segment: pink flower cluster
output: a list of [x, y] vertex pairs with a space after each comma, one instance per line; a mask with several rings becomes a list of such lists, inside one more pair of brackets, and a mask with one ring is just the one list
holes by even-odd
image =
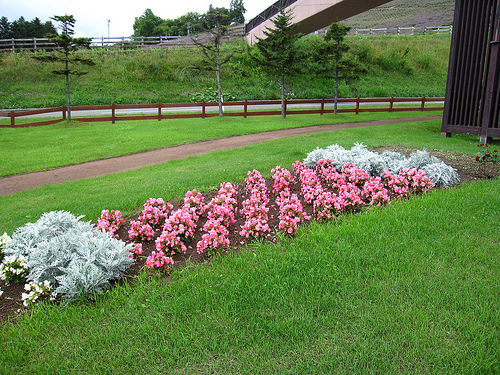
[[131, 225], [128, 233], [130, 241], [149, 241], [153, 239], [155, 235], [153, 228], [148, 224], [144, 224], [139, 221], [131, 221]]
[[400, 175], [405, 177], [409, 182], [409, 187], [412, 194], [421, 194], [431, 189], [435, 186], [426, 175], [424, 171], [413, 168], [414, 169], [402, 169], [399, 173]]
[[124, 221], [121, 212], [117, 210], [101, 210], [101, 216], [98, 220], [98, 226], [97, 224], [98, 229], [102, 229], [109, 232], [114, 237], [119, 237], [115, 233], [119, 228]]
[[170, 202], [166, 202], [161, 198], [149, 198], [145, 204], [141, 214], [138, 219], [144, 224], [150, 224], [154, 228], [160, 227], [168, 216], [169, 211], [173, 208], [172, 204]]
[[129, 257], [133, 259], [136, 258], [143, 253], [142, 247], [142, 243], [132, 243], [132, 247], [129, 251]]
[[267, 189], [265, 181], [260, 172], [254, 169], [253, 171], [249, 171], [246, 180], [245, 178], [247, 192], [250, 194], [250, 197], [242, 202], [243, 209], [239, 212], [245, 216], [245, 223], [241, 228], [240, 235], [247, 238], [251, 236], [256, 237], [263, 236], [271, 231], [268, 224], [269, 200], [267, 196]]
[[301, 203], [296, 194], [291, 194], [290, 189], [288, 188], [283, 190], [282, 190], [276, 200], [280, 211], [279, 218], [279, 230], [282, 230], [288, 234], [292, 234], [296, 232], [298, 228], [298, 224], [302, 223], [306, 220], [310, 220], [310, 218], [304, 211]]
[[273, 194], [277, 195], [282, 191], [289, 188], [290, 185], [295, 183], [295, 180], [293, 176], [290, 171], [280, 166], [276, 166], [275, 168], [271, 170], [272, 176], [274, 182], [273, 187]]
[[199, 217], [189, 205], [185, 205], [180, 209], [173, 211], [170, 216], [166, 220], [161, 235], [156, 239], [155, 244], [157, 251], [170, 251], [172, 255], [180, 252], [185, 253], [187, 250], [184, 240], [194, 235]]
[[146, 268], [160, 270], [169, 275], [171, 267], [174, 263], [173, 259], [170, 257], [166, 257], [164, 253], [161, 250], [157, 252], [153, 251], [147, 259], [145, 263]]
[[[351, 163], [346, 163], [342, 168], [340, 173], [333, 168], [328, 160], [322, 160], [317, 163], [316, 171], [309, 170], [302, 161], [293, 164], [294, 172], [299, 175], [302, 193], [306, 202], [313, 204], [315, 216], [318, 220], [329, 219], [343, 212], [356, 212], [366, 205], [374, 205], [379, 206], [390, 203], [391, 199], [395, 199], [427, 191], [434, 186], [423, 171], [414, 169], [403, 169], [398, 176], [387, 171], [380, 177], [371, 177], [368, 173]], [[333, 192], [327, 192], [323, 189], [320, 180], [324, 181], [327, 186], [331, 187]]]
[[204, 213], [206, 209], [206, 206], [204, 201], [204, 197], [201, 193], [197, 192], [194, 188], [194, 190], [188, 191], [185, 195], [184, 201], [184, 205], [189, 207], [190, 209], [194, 210], [194, 213], [199, 217], [201, 217]]
[[237, 192], [237, 188], [230, 183], [222, 183], [218, 192], [217, 196], [212, 199], [207, 205], [205, 213], [208, 219], [203, 228], [204, 233], [201, 240], [197, 244], [197, 250], [198, 254], [205, 253], [208, 255], [212, 255], [220, 251], [227, 252], [227, 248], [230, 244], [228, 237], [229, 232], [227, 227], [233, 222], [235, 222], [235, 216], [237, 209], [237, 201], [236, 196]]
[[143, 209], [137, 221], [132, 221], [130, 230], [128, 232], [130, 241], [151, 241], [155, 236], [154, 229], [160, 227], [165, 221], [169, 214], [169, 212], [173, 207], [170, 202], [166, 202], [161, 198], [149, 198], [143, 206]]

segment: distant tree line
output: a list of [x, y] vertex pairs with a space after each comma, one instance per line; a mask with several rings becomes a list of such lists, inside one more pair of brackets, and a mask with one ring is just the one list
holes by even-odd
[[8, 39], [13, 38], [17, 39], [32, 38], [43, 38], [50, 34], [57, 34], [56, 29], [50, 20], [42, 23], [42, 21], [37, 17], [31, 21], [26, 21], [24, 17], [20, 17], [17, 21], [9, 22], [8, 17], [2, 16], [0, 19], [0, 39]]
[[238, 24], [244, 23], [245, 19], [243, 14], [247, 11], [244, 7], [243, 0], [231, 0], [229, 9], [222, 7], [214, 7], [210, 4], [208, 11], [203, 14], [195, 12], [190, 12], [176, 19], [164, 19], [154, 14], [152, 10], [148, 8], [140, 17], [136, 17], [133, 27], [135, 36], [185, 35], [194, 34], [205, 31], [206, 26], [211, 29], [220, 26], [227, 26], [233, 23]]

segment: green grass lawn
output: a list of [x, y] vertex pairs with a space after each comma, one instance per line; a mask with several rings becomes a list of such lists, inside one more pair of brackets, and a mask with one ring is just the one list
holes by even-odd
[[155, 120], [139, 120], [118, 122], [114, 124], [110, 122], [80, 123], [75, 122], [28, 128], [0, 128], [0, 143], [3, 155], [0, 161], [0, 177], [56, 168], [62, 166], [100, 159], [136, 153], [153, 149], [206, 140], [273, 130], [317, 125], [376, 120], [387, 118], [402, 118], [441, 114], [442, 111], [417, 112], [411, 112], [344, 114], [306, 115], [289, 115], [285, 120], [278, 116], [257, 116], [244, 119], [231, 117], [198, 119], [175, 119], [159, 121]]
[[[12, 374], [77, 373], [106, 374], [191, 374], [253, 374], [398, 373], [405, 374], [500, 373], [500, 267], [498, 213], [500, 209], [500, 180], [494, 179], [442, 190], [321, 225], [315, 223], [301, 228], [294, 239], [281, 238], [275, 245], [258, 244], [234, 254], [219, 257], [204, 265], [191, 265], [172, 274], [170, 283], [141, 276], [136, 284], [115, 288], [99, 298], [97, 302], [47, 307], [19, 320], [15, 325], [5, 324], [0, 331], [0, 373]], [[315, 148], [337, 143], [350, 148], [356, 141], [371, 146], [394, 144], [465, 153], [473, 156], [477, 151], [477, 139], [470, 136], [440, 137], [440, 121], [421, 122], [352, 129], [296, 137], [188, 158], [129, 172], [35, 189], [0, 197], [0, 230], [9, 232], [28, 221], [34, 221], [44, 212], [63, 208], [94, 222], [102, 209], [118, 209], [130, 214], [150, 197], [162, 197], [167, 200], [179, 199], [188, 190], [208, 191], [224, 181], [243, 181], [248, 170], [255, 168], [267, 176], [275, 165], [289, 166]]]

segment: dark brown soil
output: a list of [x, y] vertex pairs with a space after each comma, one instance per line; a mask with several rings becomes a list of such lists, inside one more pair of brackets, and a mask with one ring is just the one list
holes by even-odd
[[[471, 182], [476, 180], [494, 177], [500, 175], [491, 165], [484, 169], [477, 164], [472, 156], [447, 152], [427, 150], [432, 154], [457, 170], [463, 183]], [[6, 285], [0, 280], [0, 287], [4, 292], [0, 299], [0, 322], [15, 321], [16, 317], [27, 312], [22, 306], [21, 297], [23, 290], [23, 284]], [[202, 238], [199, 229], [187, 245], [188, 251], [184, 254], [177, 254], [173, 257], [175, 262], [174, 271], [176, 267], [182, 267], [188, 258], [192, 263], [208, 261], [207, 256], [196, 254], [196, 243]], [[251, 241], [239, 235], [240, 226], [244, 224], [244, 219], [241, 215], [237, 215], [237, 222], [233, 223], [230, 230], [231, 251], [236, 251]], [[397, 151], [408, 155], [416, 149], [402, 146], [387, 146], [372, 149], [377, 152], [388, 150]], [[133, 279], [144, 266], [145, 257], [138, 260], [130, 270], [127, 279]], [[269, 224], [271, 228], [276, 228], [279, 221], [277, 208], [271, 205], [269, 213]], [[126, 218], [126, 222], [117, 233], [121, 239], [128, 241], [129, 220], [136, 220], [136, 217]], [[143, 244], [143, 256], [147, 256], [155, 249], [154, 241], [149, 241]], [[245, 198], [245, 186], [239, 186], [238, 193], [238, 213], [241, 208], [241, 204]], [[203, 194], [207, 203], [216, 193], [216, 191]], [[303, 202], [304, 209], [310, 216], [312, 213], [312, 206]], [[292, 187], [292, 191], [300, 197], [298, 184]], [[272, 191], [272, 182], [267, 180], [268, 190]], [[170, 202], [174, 205], [174, 209], [179, 207], [179, 202]], [[273, 241], [276, 233], [272, 233], [268, 240]], [[199, 228], [203, 226], [203, 219], [200, 219]], [[160, 235], [159, 229], [155, 234]]]

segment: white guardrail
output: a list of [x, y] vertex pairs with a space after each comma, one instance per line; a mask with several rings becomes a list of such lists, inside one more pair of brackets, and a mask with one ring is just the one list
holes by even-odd
[[[166, 36], [144, 37], [92, 37], [91, 47], [111, 47], [123, 49], [136, 48], [143, 48], [159, 44], [168, 41], [174, 41], [180, 38], [180, 36]], [[384, 34], [403, 35], [422, 35], [451, 34], [454, 26], [441, 26], [431, 27], [425, 26], [423, 27], [400, 27], [378, 28], [365, 28], [367, 29], [357, 28], [351, 29], [349, 35], [380, 35]], [[50, 42], [49, 38], [35, 38], [13, 39], [0, 39], [0, 51], [13, 51], [30, 50], [34, 51], [41, 50], [50, 50], [56, 48], [55, 44]]]

